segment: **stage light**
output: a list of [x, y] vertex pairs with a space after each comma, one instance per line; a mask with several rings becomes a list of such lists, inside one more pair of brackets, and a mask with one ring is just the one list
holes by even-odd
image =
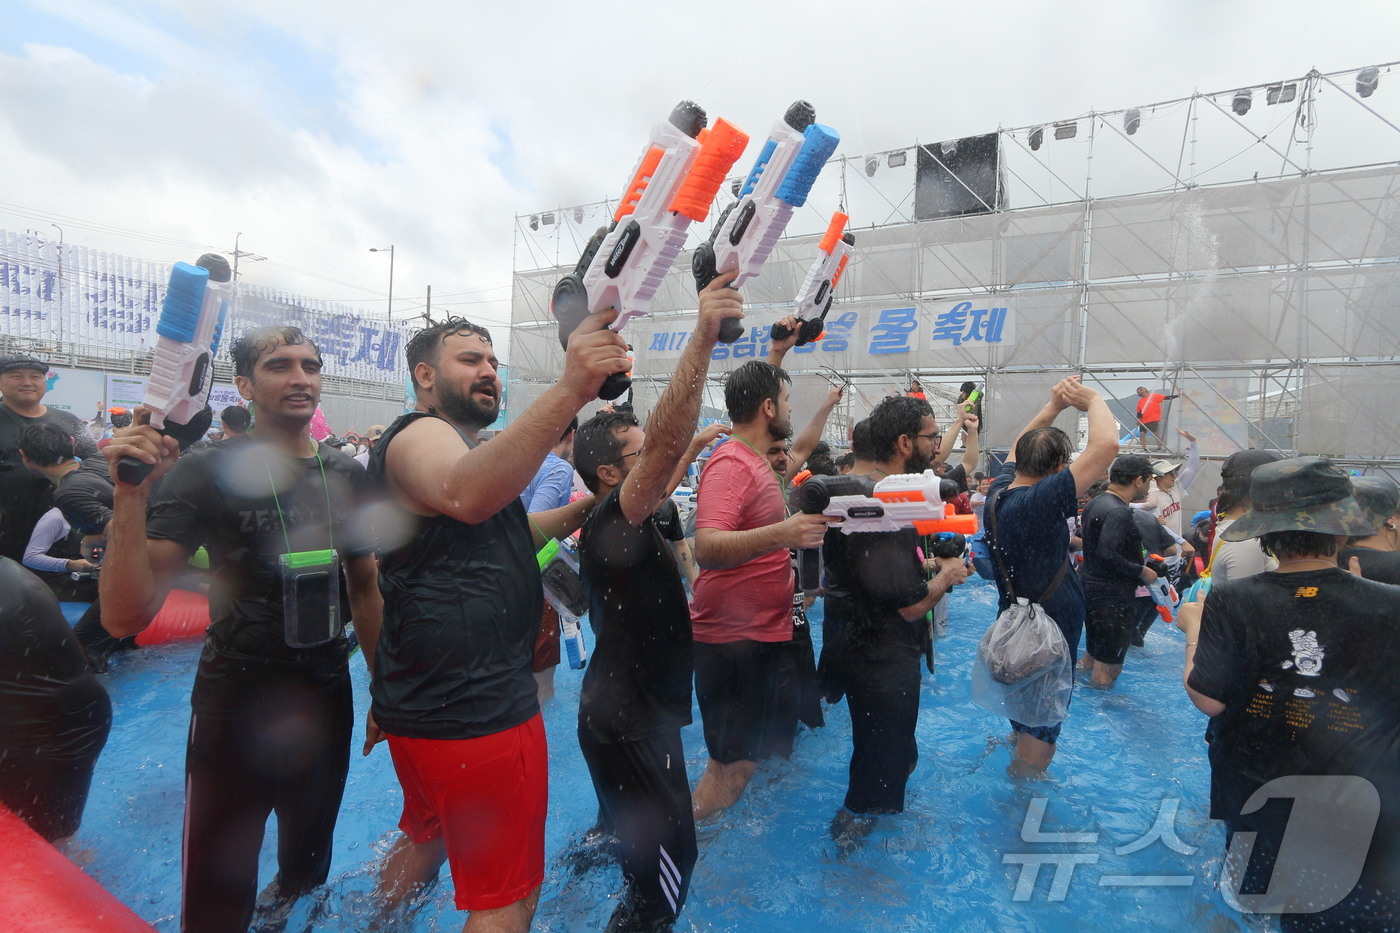
[[1368, 98], [1374, 93], [1378, 86], [1379, 78], [1379, 69], [1373, 66], [1361, 70], [1358, 74], [1356, 80], [1356, 91], [1361, 98]]
[[1249, 111], [1252, 104], [1252, 91], [1249, 89], [1242, 89], [1235, 92], [1231, 106], [1234, 113], [1239, 116], [1245, 116]]
[[529, 225], [532, 231], [538, 231], [540, 220], [539, 215], [531, 215]]
[[1141, 122], [1141, 113], [1139, 108], [1132, 108], [1125, 112], [1124, 117], [1124, 128], [1126, 133], [1130, 136], [1135, 134], [1139, 129]]
[[864, 165], [864, 169], [867, 176], [873, 177], [878, 167], [878, 160], [872, 156], [866, 158]]
[[907, 156], [906, 151], [899, 151], [890, 153], [886, 162], [890, 168], [895, 168], [904, 166], [907, 161]]
[[1295, 99], [1297, 87], [1295, 83], [1271, 85], [1266, 89], [1266, 104], [1271, 105], [1291, 102]]
[[1054, 125], [1054, 135], [1055, 139], [1060, 140], [1075, 138], [1077, 134], [1077, 122], [1069, 122]]
[[1036, 127], [1029, 135], [1029, 145], [1032, 151], [1038, 151], [1043, 143], [1044, 138], [1043, 127]]
[[573, 211], [573, 218], [575, 223], [583, 223], [584, 213], [582, 208], [576, 207]]
[[541, 214], [541, 225], [553, 225], [556, 220], [555, 214], [552, 212]]

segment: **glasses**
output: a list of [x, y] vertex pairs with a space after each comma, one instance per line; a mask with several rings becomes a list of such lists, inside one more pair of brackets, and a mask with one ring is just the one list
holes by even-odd
[[620, 457], [608, 462], [610, 465], [620, 463], [627, 458], [633, 456], [640, 454], [641, 448], [630, 453], [621, 455]]
[[912, 435], [915, 437], [929, 439], [936, 442], [941, 436], [941, 432], [933, 432], [925, 434], [918, 434]]

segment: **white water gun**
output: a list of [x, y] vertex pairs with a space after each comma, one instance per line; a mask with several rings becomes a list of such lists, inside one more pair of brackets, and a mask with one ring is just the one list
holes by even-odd
[[[825, 320], [834, 300], [834, 290], [845, 270], [853, 251], [854, 235], [844, 232], [849, 217], [838, 210], [834, 215], [825, 234], [818, 246], [818, 256], [809, 269], [799, 290], [793, 314], [799, 319], [797, 346], [802, 346], [820, 338], [824, 330]], [[790, 329], [779, 322], [770, 327], [770, 339], [781, 340], [790, 335]]]
[[[692, 264], [698, 290], [704, 288], [718, 275], [737, 269], [739, 273], [730, 286], [738, 289], [748, 279], [756, 276], [784, 231], [795, 209], [805, 204], [808, 193], [841, 138], [835, 130], [815, 122], [815, 109], [804, 100], [793, 103], [773, 128], [739, 194], [739, 200], [722, 214], [709, 240], [696, 249]], [[743, 334], [742, 325], [730, 318], [721, 328], [720, 341], [732, 342]]]
[[[234, 291], [230, 268], [224, 257], [213, 253], [202, 255], [194, 266], [178, 261], [172, 271], [156, 330], [158, 339], [142, 404], [150, 412], [150, 424], [163, 434], [176, 438], [183, 450], [203, 436], [212, 422], [212, 413], [207, 404], [213, 380], [213, 364]], [[154, 467], [130, 456], [118, 462], [118, 478], [125, 483], [138, 486]]]
[[[748, 135], [722, 118], [708, 131], [705, 111], [692, 101], [683, 101], [673, 110], [668, 120], [654, 127], [647, 147], [632, 175], [610, 228], [598, 231], [589, 242], [574, 272], [556, 284], [550, 308], [559, 322], [560, 342], [567, 348], [568, 337], [590, 313], [613, 307], [620, 312], [611, 329], [620, 330], [630, 318], [648, 313], [651, 300], [684, 245], [690, 223], [704, 220], [723, 180], [748, 144]], [[612, 400], [625, 392], [631, 380], [616, 373], [604, 381], [599, 397]]]

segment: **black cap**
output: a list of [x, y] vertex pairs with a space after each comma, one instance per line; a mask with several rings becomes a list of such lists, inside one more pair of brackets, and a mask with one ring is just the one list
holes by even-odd
[[19, 369], [31, 369], [47, 374], [49, 368], [48, 363], [27, 354], [16, 355], [0, 357], [0, 372], [7, 372]]

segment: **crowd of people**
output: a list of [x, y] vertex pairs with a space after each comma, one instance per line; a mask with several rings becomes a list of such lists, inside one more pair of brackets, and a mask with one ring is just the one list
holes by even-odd
[[[785, 356], [797, 333], [726, 375], [727, 424], [695, 430], [719, 326], [744, 312], [730, 274], [702, 289], [694, 332], [644, 426], [626, 403], [578, 420], [606, 378], [632, 367], [612, 312], [595, 313], [570, 337], [561, 378], [488, 442], [503, 391], [490, 332], [458, 317], [421, 329], [405, 349], [417, 408], [356, 442], [314, 442], [308, 431], [321, 391], [320, 351], [295, 327], [246, 332], [232, 347], [236, 386], [257, 417], [225, 410], [222, 434], [184, 450], [137, 411], [98, 448], [79, 419], [43, 405], [43, 360], [17, 356], [0, 364], [0, 696], [24, 699], [0, 743], [0, 800], [56, 842], [75, 832], [113, 713], [95, 670], [147, 626], [203, 548], [211, 619], [194, 683], [187, 747], [181, 929], [246, 932], [255, 915], [274, 915], [326, 880], [351, 754], [354, 702], [349, 670], [356, 644], [371, 674], [363, 755], [385, 742], [404, 796], [396, 839], [377, 865], [376, 899], [387, 913], [415, 899], [446, 863], [468, 930], [528, 930], [543, 883], [549, 772], [542, 716], [560, 656], [560, 612], [545, 593], [536, 552], [577, 532], [579, 573], [594, 639], [577, 710], [577, 738], [598, 798], [597, 837], [611, 839], [627, 883], [609, 930], [667, 930], [682, 912], [699, 852], [695, 825], [737, 804], [763, 761], [790, 756], [800, 727], [821, 728], [825, 706], [845, 700], [853, 727], [848, 786], [830, 826], [838, 845], [856, 845], [882, 815], [901, 812], [920, 755], [915, 735], [924, 669], [932, 672], [951, 594], [975, 571], [995, 582], [1001, 611], [1028, 599], [1050, 617], [1090, 688], [1111, 689], [1157, 612], [1161, 579], [1207, 581], [1175, 617], [1187, 637], [1183, 678], [1189, 699], [1209, 717], [1212, 817], [1266, 841], [1247, 873], [1253, 882], [1279, 857], [1288, 817], [1250, 803], [1277, 777], [1337, 774], [1365, 779], [1380, 799], [1374, 843], [1343, 897], [1279, 902], [1285, 929], [1394, 929], [1400, 917], [1400, 702], [1387, 626], [1400, 608], [1400, 487], [1383, 478], [1352, 478], [1325, 460], [1247, 450], [1225, 460], [1218, 501], [1187, 529], [1181, 502], [1200, 465], [1194, 437], [1184, 431], [1186, 463], [1119, 452], [1118, 425], [1101, 395], [1072, 376], [1058, 382], [992, 474], [980, 474], [981, 393], [967, 383], [942, 431], [920, 385], [883, 400], [851, 431], [851, 451], [837, 458], [821, 437], [844, 389], [832, 387], [811, 422], [795, 433]], [[942, 498], [981, 520], [972, 560], [909, 528], [848, 534], [832, 516], [789, 508], [790, 489], [809, 475], [845, 475], [846, 488], [868, 496], [885, 477], [931, 471], [942, 479]], [[1013, 778], [1043, 777], [1069, 719], [1049, 725], [1010, 721]], [[697, 701], [707, 761], [692, 787], [682, 739]], [[259, 893], [258, 855], [268, 817], [277, 817], [277, 875]], [[671, 495], [706, 451], [688, 532]], [[1068, 409], [1088, 418], [1083, 450], [1054, 423]], [[56, 600], [87, 596], [94, 608], [70, 631]], [[803, 588], [793, 561], [820, 550], [820, 584]], [[819, 657], [805, 615], [817, 598], [825, 601]], [[125, 457], [151, 468], [137, 485], [117, 479]], [[1161, 422], [1140, 409], [1139, 422], [1159, 439]]]

